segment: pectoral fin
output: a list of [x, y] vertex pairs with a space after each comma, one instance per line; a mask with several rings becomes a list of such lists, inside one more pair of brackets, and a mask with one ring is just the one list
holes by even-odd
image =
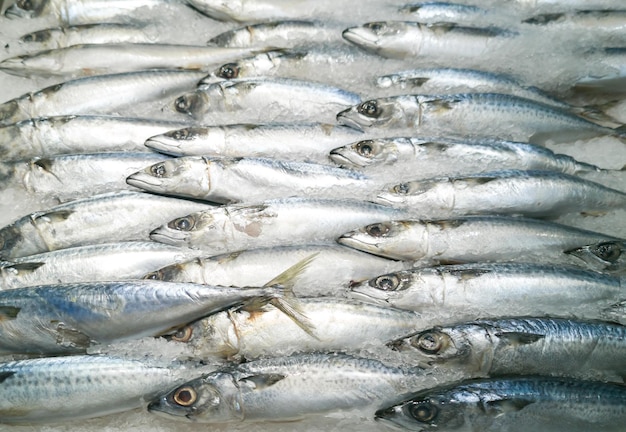
[[275, 384], [280, 381], [286, 377], [285, 375], [275, 374], [261, 374], [259, 375], [253, 375], [240, 380], [238, 381], [244, 383], [247, 385], [252, 385], [255, 389], [259, 390], [267, 388]]
[[508, 344], [514, 346], [518, 346], [532, 344], [546, 337], [545, 335], [539, 334], [535, 334], [512, 332], [504, 332], [496, 334], [500, 339], [504, 341]]

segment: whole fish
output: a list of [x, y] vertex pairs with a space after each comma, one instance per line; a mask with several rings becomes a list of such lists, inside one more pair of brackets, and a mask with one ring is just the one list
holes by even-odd
[[248, 25], [223, 32], [213, 37], [207, 42], [209, 46], [230, 47], [279, 47], [284, 48], [305, 45], [337, 42], [341, 40], [339, 28], [326, 25], [319, 21], [295, 20], [285, 20], [283, 21], [274, 21]]
[[431, 267], [387, 273], [352, 286], [353, 297], [378, 304], [416, 311], [424, 315], [432, 316], [439, 322], [470, 320], [477, 317], [528, 316], [553, 316], [616, 320], [621, 318], [613, 313], [613, 304], [625, 298], [626, 288], [619, 277], [573, 267], [541, 264], [480, 263], [472, 264]]
[[376, 360], [333, 354], [308, 354], [264, 359], [223, 368], [188, 382], [149, 404], [148, 411], [183, 421], [214, 423], [268, 420], [272, 421], [300, 419], [309, 415], [337, 411], [368, 408], [388, 403], [399, 395], [413, 389], [426, 387], [436, 379], [419, 369], [402, 369], [388, 366]]
[[626, 251], [626, 242], [610, 241], [587, 245], [567, 251], [565, 252], [582, 260], [592, 269], [605, 272], [622, 274], [626, 269], [626, 254], [622, 252]]
[[190, 127], [172, 131], [151, 137], [145, 143], [146, 147], [168, 154], [180, 156], [185, 155], [239, 157], [274, 157], [278, 159], [310, 162], [329, 163], [328, 152], [339, 145], [347, 144], [360, 137], [362, 133], [351, 128], [320, 123], [271, 123], [269, 124], [237, 124], [202, 127]]
[[55, 422], [96, 417], [122, 412], [145, 406], [145, 401], [156, 397], [166, 389], [175, 387], [210, 369], [182, 363], [167, 365], [163, 362], [148, 359], [138, 360], [104, 356], [78, 356], [40, 358], [0, 363], [0, 375], [2, 379], [0, 386], [0, 423], [11, 424], [51, 423]]
[[25, 159], [33, 157], [47, 157], [65, 154], [74, 154], [124, 151], [131, 152], [144, 152], [149, 151], [144, 144], [145, 140], [153, 135], [182, 128], [187, 125], [183, 122], [108, 116], [71, 115], [69, 116], [46, 117], [24, 120], [10, 125], [0, 126], [0, 151], [3, 155], [4, 160], [12, 160]]
[[267, 283], [275, 276], [309, 256], [315, 255], [315, 259], [304, 269], [292, 283], [291, 287], [297, 296], [308, 297], [322, 295], [339, 294], [346, 291], [349, 286], [356, 281], [366, 280], [383, 273], [409, 268], [411, 263], [389, 260], [331, 243], [330, 244], [263, 248], [239, 251], [229, 254], [197, 258], [164, 267], [145, 276], [145, 278], [177, 282], [188, 282], [229, 286], [257, 286]]
[[186, 156], [156, 163], [127, 177], [126, 182], [130, 185], [152, 192], [197, 199], [220, 203], [243, 202], [255, 202], [292, 196], [300, 196], [341, 199], [342, 198], [365, 199], [372, 195], [370, 190], [375, 184], [371, 179], [355, 171], [326, 165], [264, 158], [241, 158], [194, 156]]
[[35, 158], [24, 161], [0, 162], [0, 177], [2, 185], [0, 192], [3, 196], [7, 196], [7, 190], [17, 191], [21, 196], [30, 196], [37, 201], [34, 207], [27, 204], [19, 205], [24, 213], [43, 209], [48, 206], [76, 199], [85, 198], [102, 193], [132, 189], [134, 188], [126, 182], [126, 177], [135, 171], [147, 165], [168, 159], [168, 156], [156, 153], [126, 153], [104, 153], [80, 155], [63, 155], [46, 158]]
[[611, 377], [621, 382], [626, 370], [623, 360], [626, 349], [626, 327], [614, 323], [547, 318], [506, 318], [491, 320], [481, 320], [450, 326], [431, 328], [395, 341], [391, 345], [394, 349], [407, 352], [412, 361], [424, 362], [443, 368], [460, 368], [472, 376], [490, 376], [518, 374], [566, 375], [571, 377], [606, 379]]
[[18, 0], [4, 12], [7, 18], [26, 18], [51, 17], [58, 22], [68, 25], [110, 22], [126, 22], [141, 21], [146, 9], [161, 8], [171, 3], [167, 0]]
[[205, 85], [201, 81], [198, 89], [177, 98], [173, 104], [176, 111], [189, 115], [199, 121], [214, 122], [222, 117], [239, 122], [255, 121], [259, 122], [294, 121], [333, 122], [337, 112], [360, 101], [360, 97], [356, 94], [339, 88], [309, 81], [280, 78], [253, 78], [251, 79], [223, 81]]
[[74, 77], [139, 71], [151, 69], [181, 70], [203, 70], [207, 71], [220, 64], [243, 57], [251, 55], [253, 50], [246, 48], [228, 48], [148, 43], [123, 43], [121, 44], [85, 44], [55, 49], [9, 58], [0, 62], [0, 70], [18, 76], [61, 76]]
[[624, 241], [604, 234], [575, 228], [555, 223], [526, 218], [497, 216], [468, 216], [454, 219], [438, 220], [399, 220], [375, 223], [345, 234], [338, 238], [339, 243], [360, 250], [394, 259], [417, 260], [434, 260], [446, 262], [516, 261], [550, 259], [557, 263], [567, 259], [565, 251], [588, 244], [604, 241]]
[[44, 285], [0, 291], [0, 353], [29, 353], [46, 354], [83, 352], [90, 346], [159, 335], [172, 329], [224, 309], [252, 302], [280, 301], [283, 291], [281, 287], [237, 288], [157, 281], [140, 280], [134, 281], [90, 282], [67, 284]]
[[483, 432], [519, 432], [533, 430], [545, 432], [617, 432], [623, 430], [623, 423], [626, 419], [626, 389], [620, 385], [598, 382], [580, 381], [564, 378], [520, 377], [471, 381], [417, 392], [403, 402], [376, 412], [376, 418], [411, 431], [438, 431], [479, 430]]
[[524, 215], [530, 217], [545, 217], [556, 216], [572, 212], [593, 212], [619, 208], [626, 209], [626, 193], [603, 186], [597, 183], [567, 174], [548, 171], [531, 171], [506, 170], [454, 177], [438, 177], [424, 180], [406, 181], [385, 187], [375, 200], [382, 203], [410, 208], [414, 212], [416, 217], [437, 218], [450, 218], [470, 214], [501, 214]]
[[337, 298], [303, 298], [298, 300], [298, 305], [314, 330], [309, 334], [282, 312], [271, 306], [266, 307], [259, 311], [250, 312], [243, 310], [227, 311], [212, 315], [182, 328], [171, 339], [188, 345], [193, 354], [193, 358], [228, 357], [242, 357], [248, 359], [262, 357], [285, 355], [301, 352], [330, 352], [338, 350], [358, 353], [367, 350], [374, 352], [387, 342], [409, 332], [422, 329], [429, 324], [417, 312], [405, 311]]
[[400, 137], [363, 140], [330, 151], [330, 158], [338, 165], [359, 170], [370, 176], [383, 177], [389, 181], [401, 181], [409, 178], [418, 179], [426, 179], [443, 175], [463, 175], [480, 173], [500, 169], [549, 170], [570, 174], [600, 171], [596, 166], [580, 162], [566, 155], [556, 154], [545, 148], [530, 144], [497, 140], [480, 140], [445, 138]]
[[254, 204], [232, 204], [205, 211], [193, 213], [176, 219], [152, 231], [150, 239], [168, 244], [196, 248], [215, 254], [229, 253], [242, 250], [263, 247], [300, 245], [332, 241], [348, 229], [368, 222], [390, 220], [404, 214], [404, 211], [364, 201], [346, 200], [314, 199], [293, 197], [284, 199], [266, 201]]
[[75, 79], [15, 98], [0, 105], [0, 124], [8, 124], [31, 118], [75, 114], [99, 114], [117, 112], [122, 108], [141, 102], [159, 100], [181, 92], [195, 85], [207, 73], [196, 71], [147, 71], [106, 75]]
[[430, 134], [441, 133], [487, 137], [542, 144], [549, 140], [556, 142], [569, 142], [603, 136], [613, 136], [624, 139], [623, 130], [603, 127], [561, 109], [516, 96], [492, 93], [467, 93], [450, 95], [407, 95], [370, 100], [340, 112], [337, 116], [338, 123], [358, 128], [403, 128]]
[[141, 192], [124, 191], [99, 195], [63, 204], [44, 211], [29, 214], [0, 229], [0, 259], [6, 260], [54, 250], [91, 244], [108, 243], [114, 241], [147, 241], [151, 230], [167, 221], [199, 210], [211, 208], [210, 204], [148, 194]]
[[102, 24], [87, 24], [75, 26], [60, 27], [50, 28], [29, 33], [22, 36], [19, 40], [28, 48], [36, 48], [40, 50], [60, 48], [83, 44], [139, 43], [144, 43], [155, 42], [158, 37], [156, 28], [149, 26], [141, 26], [124, 24], [104, 23]]
[[360, 26], [347, 28], [342, 34], [345, 39], [365, 50], [385, 57], [402, 59], [417, 58], [441, 58], [450, 60], [460, 57], [479, 57], [501, 48], [503, 40], [515, 35], [511, 31], [493, 27], [464, 26], [448, 22], [441, 22], [430, 24], [411, 21], [379, 21], [366, 23]]
[[163, 266], [185, 261], [197, 256], [197, 252], [152, 242], [122, 242], [97, 245], [89, 245], [37, 254], [11, 260], [11, 262], [0, 262], [0, 289], [9, 289], [46, 284], [84, 282], [100, 280], [110, 281], [132, 279], [140, 279], [145, 273], [157, 270]]

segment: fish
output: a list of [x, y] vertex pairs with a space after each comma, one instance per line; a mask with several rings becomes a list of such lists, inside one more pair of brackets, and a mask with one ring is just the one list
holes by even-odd
[[626, 327], [612, 323], [551, 318], [500, 318], [491, 320], [479, 320], [448, 326], [431, 328], [389, 343], [393, 349], [406, 353], [414, 361], [442, 368], [459, 368], [467, 372], [469, 377], [538, 374], [545, 375], [562, 375], [572, 377], [603, 380], [612, 379], [621, 382], [626, 373], [623, 360], [626, 347]]
[[136, 43], [144, 43], [155, 42], [158, 37], [157, 29], [150, 25], [142, 26], [125, 24], [105, 23], [99, 24], [86, 24], [73, 26], [53, 27], [25, 34], [18, 39], [25, 47], [32, 48], [36, 48], [40, 50], [63, 48], [75, 45], [86, 44]]
[[361, 252], [332, 243], [327, 244], [262, 248], [238, 251], [233, 253], [206, 257], [199, 257], [158, 269], [143, 276], [144, 278], [177, 282], [188, 282], [229, 286], [256, 286], [271, 280], [274, 276], [308, 256], [315, 255], [315, 259], [298, 276], [292, 283], [292, 289], [297, 297], [308, 297], [322, 295], [341, 295], [353, 283], [371, 278], [380, 274], [412, 267], [410, 262], [394, 261]]
[[237, 122], [288, 122], [301, 121], [330, 123], [334, 120], [337, 112], [360, 102], [360, 97], [355, 93], [331, 86], [310, 81], [281, 78], [253, 78], [249, 79], [223, 81], [205, 85], [201, 80], [197, 90], [182, 95], [175, 100], [173, 106], [177, 112], [190, 116], [197, 121], [206, 122], [216, 122], [221, 116]]
[[580, 259], [592, 269], [605, 272], [621, 274], [626, 270], [626, 254], [622, 253], [626, 250], [626, 242], [608, 241], [582, 246], [564, 252]]
[[331, 241], [349, 229], [366, 223], [394, 219], [405, 211], [367, 202], [355, 200], [312, 199], [301, 197], [292, 197], [249, 204], [232, 204], [179, 217], [153, 230], [149, 236], [152, 240], [178, 246], [184, 246], [203, 250], [214, 255], [261, 247], [300, 245]]
[[328, 43], [336, 43], [341, 41], [340, 28], [334, 28], [319, 21], [297, 20], [280, 20], [248, 25], [223, 32], [213, 37], [206, 43], [210, 46], [229, 47], [249, 47], [253, 46], [260, 47], [286, 48], [304, 45]]
[[0, 229], [0, 259], [5, 260], [66, 248], [91, 244], [109, 243], [113, 241], [150, 241], [149, 234], [152, 229], [170, 219], [186, 215], [192, 212], [213, 207], [209, 204], [131, 191], [122, 191], [103, 194], [62, 204], [43, 211], [31, 213], [20, 218]]
[[465, 93], [445, 95], [406, 95], [368, 100], [337, 114], [337, 120], [341, 124], [357, 128], [378, 128], [388, 130], [392, 128], [406, 129], [416, 132], [432, 134], [444, 133], [474, 137], [484, 137], [526, 142], [542, 145], [549, 141], [557, 143], [578, 141], [603, 136], [609, 136], [624, 139], [623, 129], [604, 127], [561, 109], [516, 96], [493, 93]]
[[431, 376], [416, 368], [404, 369], [388, 366], [376, 360], [337, 354], [304, 354], [285, 357], [269, 358], [228, 366], [185, 383], [162, 397], [154, 400], [148, 406], [149, 412], [165, 416], [171, 419], [204, 423], [225, 423], [266, 420], [273, 421], [295, 420], [314, 414], [349, 410], [380, 405], [413, 388], [419, 388], [434, 380]]
[[443, 22], [463, 23], [472, 24], [483, 21], [487, 21], [489, 15], [493, 15], [493, 11], [475, 5], [471, 5], [456, 3], [452, 3], [440, 1], [424, 1], [426, 2], [409, 3], [402, 6], [398, 9], [400, 13], [410, 16], [412, 20], [427, 24], [431, 24]]
[[335, 351], [361, 353], [365, 350], [374, 352], [386, 342], [413, 331], [425, 328], [429, 324], [417, 312], [401, 310], [338, 298], [323, 297], [319, 298], [300, 298], [298, 304], [313, 330], [310, 334], [276, 308], [268, 306], [259, 311], [247, 311], [243, 309], [224, 311], [187, 325], [171, 336], [171, 340], [185, 344], [192, 351], [192, 358], [209, 359], [213, 357], [238, 358], [252, 359], [262, 357], [272, 357], [307, 352], [331, 352]]
[[218, 203], [253, 202], [295, 196], [301, 196], [338, 199], [342, 198], [365, 199], [369, 197], [373, 182], [363, 174], [350, 170], [326, 165], [264, 158], [239, 158], [196, 156], [188, 156], [158, 162], [127, 177], [126, 182], [130, 185], [152, 192], [197, 199]]
[[221, 65], [212, 72], [209, 77], [204, 78], [204, 83], [215, 82], [222, 80], [228, 80], [246, 78], [276, 76], [282, 76], [290, 78], [297, 78], [297, 76], [292, 76], [291, 70], [319, 59], [307, 51], [283, 50], [271, 50], [251, 57], [244, 58]]
[[512, 31], [494, 27], [465, 26], [449, 22], [440, 22], [429, 24], [413, 21], [376, 21], [345, 29], [342, 34], [345, 40], [369, 52], [388, 58], [406, 59], [419, 58], [439, 58], [452, 60], [458, 57], [464, 58], [480, 56], [501, 49], [503, 40], [514, 37], [516, 33]]
[[173, 388], [187, 381], [197, 374], [210, 371], [210, 367], [195, 366], [192, 362], [167, 364], [163, 361], [147, 358], [140, 360], [110, 356], [82, 355], [29, 359], [0, 363], [0, 423], [17, 425], [37, 423], [41, 424], [97, 417], [126, 411], [146, 406], [145, 401], [156, 397], [166, 389]]
[[270, 0], [256, 1], [252, 3], [245, 0], [233, 0], [226, 3], [220, 0], [186, 0], [190, 6], [208, 17], [221, 21], [250, 22], [266, 21], [272, 19], [296, 19], [310, 14], [312, 5], [305, 0]]
[[626, 417], [626, 389], [622, 386], [609, 383], [576, 380], [567, 378], [549, 378], [532, 376], [468, 381], [414, 393], [404, 401], [376, 411], [376, 419], [407, 430], [424, 432], [431, 431], [478, 430], [486, 432], [498, 431], [517, 432], [539, 429], [543, 432], [560, 432], [564, 431], [581, 432], [598, 432], [621, 431]]
[[0, 126], [31, 118], [78, 114], [101, 114], [117, 112], [122, 108], [142, 102], [159, 100], [179, 93], [195, 85], [207, 73], [199, 71], [179, 71], [157, 70], [105, 75], [75, 79], [51, 86], [38, 91], [29, 93], [0, 104]]
[[88, 347], [160, 335], [187, 323], [231, 307], [247, 304], [272, 301], [281, 307], [284, 288], [275, 286], [238, 288], [145, 280], [94, 282], [42, 285], [0, 291], [0, 352], [10, 354], [28, 353], [35, 354], [52, 354], [85, 352]]
[[438, 266], [403, 270], [380, 275], [369, 280], [352, 284], [350, 297], [375, 304], [416, 311], [425, 316], [430, 316], [442, 325], [477, 318], [499, 318], [505, 316], [548, 316], [594, 320], [623, 321], [626, 315], [618, 316], [613, 307], [619, 300], [624, 299], [626, 286], [620, 277], [562, 264], [498, 263], [474, 263], [470, 264]]
[[597, 166], [580, 162], [569, 156], [554, 153], [549, 149], [531, 144], [498, 140], [441, 138], [437, 137], [397, 137], [362, 140], [331, 150], [330, 159], [340, 166], [358, 170], [370, 176], [376, 177], [380, 176], [390, 181], [402, 181], [409, 178], [418, 179], [426, 179], [444, 175], [461, 175], [476, 174], [500, 169], [547, 170], [569, 174], [581, 174], [603, 171]]
[[450, 177], [438, 177], [424, 180], [406, 181], [387, 186], [378, 195], [375, 201], [390, 205], [407, 207], [414, 211], [416, 217], [429, 218], [450, 218], [470, 214], [501, 214], [522, 215], [530, 217], [553, 217], [572, 212], [590, 213], [615, 209], [626, 209], [626, 193], [603, 186], [597, 183], [567, 174], [548, 171], [538, 171], [502, 170], [470, 175]]
[[174, 247], [153, 242], [119, 242], [112, 243], [81, 246], [13, 259], [9, 262], [0, 262], [0, 289], [9, 289], [46, 284], [84, 282], [99, 280], [113, 281], [131, 279], [140, 279], [145, 273], [157, 270], [164, 266], [188, 260], [199, 254], [191, 250]]
[[235, 124], [201, 127], [186, 127], [150, 137], [144, 144], [149, 148], [164, 153], [176, 156], [202, 156], [247, 157], [274, 157], [278, 159], [330, 164], [328, 153], [337, 146], [349, 143], [363, 135], [363, 133], [347, 127], [321, 123], [270, 123], [268, 124]]
[[246, 48], [228, 48], [150, 43], [121, 43], [119, 44], [84, 44], [48, 50], [9, 58], [0, 62], [0, 71], [14, 75], [27, 77], [45, 76], [75, 77], [141, 71], [150, 69], [207, 71], [220, 64], [253, 54], [253, 50]]
[[66, 154], [77, 154], [111, 152], [147, 152], [151, 151], [144, 144], [146, 139], [157, 134], [179, 129], [189, 125], [183, 122], [112, 116], [68, 115], [27, 119], [10, 125], [0, 126], [0, 151], [3, 155], [4, 160], [18, 160], [39, 157], [48, 157]]
[[568, 256], [565, 251], [588, 244], [606, 241], [624, 241], [609, 235], [530, 218], [498, 216], [467, 216], [452, 219], [432, 220], [397, 220], [375, 223], [344, 234], [337, 239], [339, 243], [360, 250], [393, 259], [416, 260], [435, 260], [441, 262], [454, 263], [492, 261], [500, 262], [504, 261], [523, 262], [523, 260], [566, 260]]
[[[553, 30], [572, 30], [585, 37], [594, 37], [601, 44], [603, 40], [611, 40], [617, 38], [626, 26], [626, 10], [622, 9], [598, 9], [586, 8], [585, 10], [565, 11], [554, 13], [547, 13], [535, 15], [525, 19], [521, 22], [530, 25], [543, 27]], [[621, 37], [622, 42], [625, 39]]]

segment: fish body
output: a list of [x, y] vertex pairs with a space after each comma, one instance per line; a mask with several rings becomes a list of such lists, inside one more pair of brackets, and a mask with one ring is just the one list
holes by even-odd
[[0, 263], [0, 288], [9, 289], [46, 284], [84, 282], [99, 280], [113, 281], [115, 280], [140, 279], [145, 273], [157, 270], [161, 267], [190, 259], [198, 254], [193, 251], [151, 242], [125, 242], [97, 245], [89, 245], [32, 255], [27, 257], [14, 259], [10, 262]]
[[2, 318], [0, 325], [0, 351], [6, 353], [31, 353], [46, 354], [83, 352], [92, 345], [105, 344], [159, 335], [176, 327], [227, 308], [240, 305], [252, 300], [263, 299], [267, 300], [281, 295], [282, 289], [276, 287], [258, 288], [234, 288], [144, 280], [140, 281], [91, 282], [68, 284], [44, 285], [0, 291], [0, 311]]
[[445, 133], [466, 136], [477, 136], [503, 139], [541, 144], [549, 140], [556, 142], [567, 142], [592, 138], [600, 136], [624, 136], [621, 131], [598, 125], [561, 109], [516, 96], [493, 93], [466, 93], [451, 95], [407, 95], [370, 100], [339, 113], [336, 119], [342, 124], [360, 128], [402, 128], [429, 134]]
[[151, 230], [170, 219], [212, 207], [208, 204], [154, 195], [140, 192], [125, 191], [100, 195], [63, 204], [44, 211], [29, 214], [0, 229], [0, 258], [5, 260], [60, 249], [91, 244], [108, 243], [114, 241], [147, 241]]
[[242, 250], [262, 247], [299, 245], [331, 241], [346, 231], [346, 227], [359, 226], [362, 221], [374, 221], [389, 220], [405, 212], [400, 210], [363, 201], [347, 200], [312, 199], [298, 197], [276, 200], [271, 200], [253, 204], [232, 204], [207, 211], [194, 213], [174, 220], [152, 231], [151, 239], [168, 244], [198, 248], [214, 254], [229, 253]]
[[174, 365], [170, 366], [146, 359], [141, 361], [105, 356], [78, 356], [40, 358], [0, 363], [0, 374], [3, 378], [0, 384], [0, 423], [11, 424], [49, 423], [95, 417], [127, 411], [144, 406], [146, 400], [156, 397], [166, 389], [174, 387], [209, 368], [200, 369], [190, 365]]
[[[161, 398], [154, 400], [148, 407], [149, 411], [183, 421], [192, 421], [208, 423], [218, 423], [263, 420], [293, 420], [314, 414], [368, 407], [385, 403], [410, 389], [432, 380], [419, 370], [390, 367], [374, 360], [343, 355], [311, 354], [264, 359], [224, 368], [184, 384]], [[182, 399], [189, 394], [194, 395], [194, 402], [186, 403]]]
[[328, 153], [333, 147], [351, 142], [363, 134], [353, 129], [324, 123], [300, 123], [296, 124], [280, 123], [268, 124], [242, 124], [222, 125], [197, 128], [193, 127], [175, 130], [149, 138], [144, 145], [150, 148], [168, 154], [179, 156], [191, 155], [202, 156], [247, 157], [274, 157], [278, 159], [310, 162], [329, 163]]
[[248, 359], [261, 357], [285, 355], [301, 352], [330, 352], [339, 350], [343, 352], [360, 352], [367, 349], [374, 351], [385, 343], [414, 329], [422, 330], [427, 323], [417, 312], [400, 310], [337, 298], [303, 298], [298, 300], [298, 304], [312, 329], [311, 334], [306, 332], [287, 316], [276, 308], [269, 306], [258, 312], [250, 312], [243, 310], [221, 312], [191, 324], [179, 332], [185, 336], [183, 340], [193, 352], [194, 358], [227, 357], [237, 356]]
[[208, 45], [224, 47], [249, 47], [253, 46], [262, 47], [292, 47], [302, 45], [308, 45], [312, 43], [339, 42], [340, 38], [338, 29], [332, 29], [318, 21], [295, 20], [284, 20], [267, 22], [249, 25], [226, 31], [210, 39]]
[[506, 319], [481, 320], [450, 326], [432, 328], [404, 338], [393, 343], [394, 348], [406, 352], [412, 361], [423, 361], [444, 368], [461, 368], [473, 376], [492, 376], [518, 374], [564, 375], [585, 378], [592, 376], [605, 379], [617, 376], [620, 382], [625, 372], [623, 359], [626, 348], [626, 327], [612, 323], [549, 318], [504, 318]]
[[488, 10], [474, 5], [437, 1], [424, 1], [426, 2], [409, 3], [404, 5], [399, 8], [399, 12], [408, 15], [411, 19], [422, 23], [429, 24], [444, 22], [465, 23], [471, 24], [486, 20], [490, 14]]
[[144, 144], [145, 140], [153, 135], [185, 127], [185, 122], [178, 122], [124, 117], [77, 115], [48, 117], [29, 119], [12, 124], [0, 127], [0, 148], [6, 160], [16, 160], [34, 157], [49, 157], [64, 154], [75, 154], [109, 152], [146, 152], [150, 151]]
[[116, 112], [121, 108], [141, 102], [158, 100], [183, 91], [195, 85], [207, 73], [196, 71], [164, 71], [146, 71], [81, 78], [75, 79], [15, 98], [0, 105], [0, 124], [8, 124], [31, 118], [50, 116], [78, 114], [99, 114]]
[[197, 90], [183, 95], [175, 100], [174, 107], [178, 112], [189, 115], [199, 121], [215, 122], [220, 113], [239, 122], [256, 121], [265, 122], [288, 121], [307, 121], [332, 122], [337, 112], [359, 101], [360, 97], [356, 94], [339, 88], [308, 81], [279, 78], [254, 78], [248, 79], [223, 81], [205, 85], [201, 82]]
[[449, 262], [518, 261], [544, 259], [549, 257], [557, 262], [567, 258], [565, 251], [585, 245], [605, 241], [623, 241], [603, 234], [539, 220], [515, 217], [493, 216], [468, 216], [454, 219], [438, 220], [399, 220], [372, 224], [343, 235], [338, 239], [339, 243], [364, 251], [394, 259], [419, 260], [434, 260]]
[[204, 156], [187, 156], [159, 162], [129, 176], [126, 180], [128, 184], [148, 191], [221, 203], [242, 202], [255, 202], [292, 196], [301, 196], [327, 198], [365, 198], [369, 196], [372, 181], [362, 174], [355, 171], [325, 165], [265, 158], [212, 158]]
[[217, 65], [249, 55], [253, 52], [246, 48], [228, 48], [146, 43], [124, 43], [120, 44], [87, 44], [77, 45], [9, 58], [0, 62], [0, 71], [20, 76], [85, 76], [139, 71], [151, 69], [178, 70], [209, 70]]
[[252, 22], [264, 21], [272, 19], [296, 19], [310, 14], [312, 11], [317, 9], [316, 5], [311, 4], [305, 0], [267, 0], [252, 2], [245, 0], [235, 0], [227, 2], [216, 0], [187, 0], [190, 6], [204, 14], [212, 18], [225, 21]]
[[440, 177], [424, 180], [406, 181], [385, 187], [376, 200], [381, 203], [407, 207], [413, 210], [417, 217], [434, 218], [448, 218], [470, 214], [501, 214], [524, 215], [530, 217], [543, 217], [556, 216], [572, 212], [592, 212], [626, 207], [626, 194], [617, 190], [608, 188], [597, 183], [566, 174], [549, 171], [530, 171], [506, 170], [454, 177]]
[[411, 178], [418, 179], [426, 179], [446, 175], [460, 175], [473, 174], [501, 169], [546, 170], [571, 174], [600, 171], [598, 167], [580, 162], [566, 155], [556, 154], [545, 148], [530, 144], [497, 140], [478, 140], [445, 138], [399, 137], [363, 140], [331, 150], [330, 157], [333, 161], [341, 166], [360, 170], [367, 175], [400, 181]]
[[526, 316], [552, 316], [615, 320], [611, 307], [624, 296], [624, 287], [619, 277], [573, 267], [541, 264], [511, 263], [479, 263], [431, 267], [399, 271], [382, 275], [351, 286], [353, 297], [379, 304], [410, 310], [435, 317], [439, 322], [469, 320], [479, 317]]
[[520, 377], [514, 378], [468, 381], [457, 385], [446, 386], [416, 393], [402, 403], [377, 411], [376, 418], [411, 431], [446, 431], [469, 430], [518, 432], [532, 430], [540, 430], [544, 432], [560, 432], [564, 431], [589, 432], [621, 431], [626, 417], [626, 390], [620, 385], [598, 382], [580, 381], [564, 378]]
[[344, 292], [355, 281], [365, 280], [383, 273], [408, 268], [411, 264], [378, 257], [334, 244], [324, 245], [313, 245], [263, 248], [239, 251], [229, 254], [197, 258], [162, 268], [145, 276], [146, 278], [178, 282], [186, 282], [230, 286], [257, 286], [265, 284], [284, 271], [306, 258], [315, 255], [315, 259], [293, 280], [292, 290], [300, 297], [337, 294]]

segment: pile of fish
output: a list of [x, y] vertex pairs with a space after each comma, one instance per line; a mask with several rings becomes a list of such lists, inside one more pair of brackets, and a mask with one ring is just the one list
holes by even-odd
[[626, 103], [626, 9], [615, 0], [517, 0], [408, 3], [404, 0], [256, 0], [124, 0], [16, 0], [0, 16], [4, 50], [0, 68], [0, 422], [13, 432], [34, 425], [49, 430], [199, 430], [176, 421], [210, 423], [228, 430], [376, 430], [396, 428], [418, 431], [623, 431], [626, 420], [626, 250]]

